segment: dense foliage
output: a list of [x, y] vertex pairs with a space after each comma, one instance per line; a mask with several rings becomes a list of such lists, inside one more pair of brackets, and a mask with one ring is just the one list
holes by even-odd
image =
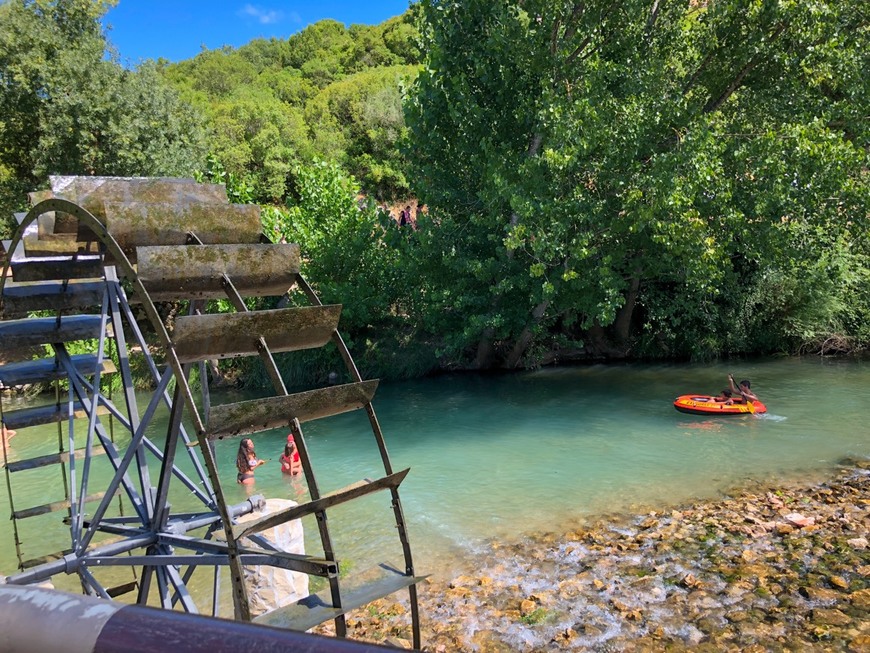
[[868, 27], [863, 2], [710, 1], [703, 3], [651, 0], [568, 2], [561, 0], [422, 0], [425, 67], [413, 90], [409, 111], [414, 187], [437, 214], [441, 224], [420, 240], [426, 249], [419, 274], [430, 285], [433, 311], [460, 356], [475, 357], [479, 366], [533, 364], [546, 352], [583, 344], [596, 355], [714, 355], [730, 352], [770, 352], [848, 334], [866, 341], [870, 306], [868, 291]]
[[12, 210], [24, 208], [27, 193], [44, 185], [49, 174], [153, 175], [179, 174], [188, 176], [203, 163], [205, 152], [205, 134], [199, 117], [158, 74], [154, 65], [145, 65], [136, 71], [124, 70], [112, 56], [107, 57], [107, 44], [99, 20], [113, 3], [106, 0], [11, 0], [0, 4], [0, 150], [0, 209], [7, 234]]
[[[226, 184], [231, 201], [262, 203], [266, 234], [302, 245], [304, 273], [326, 303], [343, 303], [342, 329], [365, 376], [414, 376], [440, 368], [512, 368], [580, 357], [697, 357], [784, 351], [848, 351], [870, 344], [870, 172], [867, 108], [870, 104], [868, 13], [860, 0], [800, 2], [789, 0], [586, 0], [420, 0], [405, 14], [373, 27], [323, 20], [286, 39], [259, 39], [237, 49], [205, 50], [191, 60], [146, 62], [131, 71], [119, 65], [100, 24], [111, 0], [9, 0], [0, 4], [0, 207], [6, 217], [52, 174], [189, 175]], [[426, 203], [412, 227], [401, 228], [379, 203], [417, 203]], [[310, 358], [294, 368], [280, 359], [291, 381], [331, 372], [331, 361]], [[222, 362], [256, 384], [257, 365], [239, 360]]]
[[406, 196], [411, 191], [398, 145], [405, 133], [401, 90], [416, 74], [419, 57], [416, 32], [409, 13], [376, 26], [354, 25], [348, 28], [333, 20], [319, 21], [286, 40], [258, 39], [242, 47], [205, 51], [192, 59], [175, 64], [161, 63], [162, 74], [195, 106], [205, 114], [213, 134], [211, 153], [232, 173], [252, 186], [258, 202], [283, 202], [293, 195], [297, 169], [318, 160], [335, 162], [359, 179], [370, 194], [382, 199]]
[[[354, 352], [355, 362], [366, 377], [414, 378], [438, 368], [434, 342], [415, 328], [421, 318], [421, 308], [416, 298], [418, 283], [405, 268], [412, 245], [407, 228], [400, 228], [393, 219], [370, 199], [355, 199], [356, 181], [333, 163], [320, 162], [295, 169], [298, 199], [293, 205], [283, 210], [271, 207], [264, 211], [265, 231], [276, 241], [300, 243], [303, 276], [313, 282], [323, 304], [342, 304], [341, 323], [345, 342]], [[316, 350], [300, 356], [297, 352], [278, 361], [287, 379], [296, 380], [304, 377], [303, 367], [325, 380], [329, 371], [334, 371], [337, 360], [335, 353]], [[309, 302], [301, 293], [288, 299], [302, 306]]]

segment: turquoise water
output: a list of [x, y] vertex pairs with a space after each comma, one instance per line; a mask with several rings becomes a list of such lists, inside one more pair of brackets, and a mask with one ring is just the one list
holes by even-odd
[[[710, 497], [738, 484], [820, 474], [846, 457], [870, 457], [870, 362], [820, 360], [813, 358], [772, 360], [728, 365], [599, 365], [551, 369], [505, 376], [455, 375], [398, 384], [381, 384], [374, 401], [395, 469], [412, 468], [400, 491], [418, 572], [440, 572], [490, 538], [507, 538], [536, 531], [560, 531], [587, 516], [617, 511], [651, 509], [698, 498]], [[322, 493], [368, 477], [382, 476], [380, 460], [365, 414], [359, 411], [303, 425]], [[378, 493], [329, 511], [338, 556], [355, 566], [382, 559], [400, 560], [388, 493]], [[751, 378], [753, 389], [768, 408], [768, 415], [713, 419], [677, 413], [671, 403], [678, 394], [715, 393], [725, 387], [730, 370], [739, 378]], [[273, 461], [257, 471], [255, 492], [270, 497], [305, 498], [305, 488], [280, 474], [278, 463], [286, 432], [277, 431], [255, 436], [258, 455]], [[234, 483], [233, 461], [239, 441], [217, 442], [218, 463], [226, 472], [225, 490], [231, 503], [245, 499], [245, 489]], [[54, 473], [15, 493], [16, 506], [55, 499], [60, 475]], [[28, 457], [30, 448], [57, 438], [54, 428], [26, 430], [11, 441], [11, 457]], [[11, 527], [0, 528], [0, 573], [14, 572], [15, 558]], [[314, 521], [304, 521], [310, 553], [317, 553]], [[0, 516], [10, 514], [6, 491], [0, 493]], [[56, 512], [44, 528], [61, 526]], [[153, 427], [152, 438], [159, 440], [159, 426]]]

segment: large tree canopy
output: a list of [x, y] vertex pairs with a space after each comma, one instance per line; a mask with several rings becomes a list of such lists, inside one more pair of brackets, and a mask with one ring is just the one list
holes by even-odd
[[[432, 314], [459, 347], [475, 343], [478, 364], [516, 366], [534, 343], [555, 347], [554, 336], [583, 339], [598, 352], [623, 353], [631, 346], [664, 352], [704, 355], [750, 348], [768, 333], [777, 347], [790, 337], [814, 337], [813, 330], [835, 330], [870, 304], [860, 282], [867, 269], [868, 189], [868, 30], [864, 4], [856, 0], [805, 3], [779, 0], [685, 2], [673, 0], [422, 0], [422, 31], [427, 58], [408, 109], [415, 187], [440, 221], [421, 239], [429, 293], [439, 309]], [[861, 293], [849, 316], [842, 301], [849, 290]]]
[[45, 182], [48, 174], [154, 175], [190, 173], [203, 162], [204, 141], [199, 119], [149, 64], [134, 72], [123, 69], [107, 52], [107, 44], [99, 20], [114, 3], [106, 0], [10, 0], [0, 5], [0, 201], [4, 209], [24, 203], [25, 193]]

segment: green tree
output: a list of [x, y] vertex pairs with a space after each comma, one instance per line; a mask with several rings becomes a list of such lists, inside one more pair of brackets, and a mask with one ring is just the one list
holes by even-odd
[[[420, 277], [430, 279], [435, 316], [464, 315], [466, 320], [444, 325], [456, 350], [475, 356], [478, 366], [517, 366], [537, 346], [558, 347], [582, 339], [600, 354], [621, 355], [638, 344], [674, 355], [708, 355], [733, 349], [754, 350], [757, 344], [730, 338], [734, 328], [750, 334], [760, 322], [738, 324], [747, 291], [776, 271], [793, 278], [821, 260], [820, 251], [834, 258], [851, 255], [867, 225], [867, 125], [859, 107], [866, 104], [867, 31], [859, 3], [724, 2], [691, 3], [662, 0], [611, 2], [424, 0], [420, 4], [427, 58], [408, 109], [414, 185], [441, 221], [423, 240]], [[787, 341], [787, 315], [779, 315], [776, 343]], [[840, 266], [826, 271], [835, 286]]]
[[[276, 240], [299, 243], [302, 251], [302, 274], [314, 287], [323, 303], [342, 303], [341, 330], [365, 376], [396, 377], [419, 376], [432, 370], [437, 364], [433, 349], [416, 337], [415, 323], [418, 319], [416, 294], [418, 281], [408, 275], [403, 265], [411, 245], [390, 217], [371, 202], [358, 195], [357, 182], [334, 163], [316, 162], [310, 165], [297, 165], [292, 176], [295, 181], [294, 200], [286, 210], [270, 209], [264, 212], [265, 232], [273, 235]], [[291, 372], [291, 378], [299, 378], [305, 371]], [[318, 366], [321, 361], [308, 361], [306, 365]]]
[[402, 15], [390, 19], [379, 25], [372, 26], [360, 25], [352, 25], [349, 30], [354, 43], [346, 58], [345, 66], [348, 72], [358, 72], [369, 68], [399, 65], [417, 65], [421, 60], [418, 33], [414, 26], [415, 18], [414, 5], [410, 10]]
[[304, 106], [307, 100], [316, 95], [319, 89], [303, 77], [301, 71], [291, 68], [283, 68], [279, 70], [266, 69], [258, 75], [256, 86], [271, 90], [277, 98], [291, 106], [300, 108]]
[[233, 174], [250, 179], [256, 189], [255, 196], [261, 202], [279, 202], [285, 197], [292, 162], [298, 158], [309, 159], [310, 153], [306, 126], [300, 110], [280, 101], [271, 91], [257, 87], [238, 87], [232, 96], [218, 103], [211, 104], [210, 108], [213, 137], [211, 144], [213, 154]]
[[318, 87], [322, 88], [343, 76], [345, 72], [343, 64], [353, 46], [353, 40], [347, 29], [340, 23], [334, 20], [322, 20], [291, 36], [288, 42], [288, 55], [287, 65], [300, 69], [305, 77]]
[[229, 47], [203, 52], [192, 59], [175, 64], [161, 63], [158, 68], [179, 91], [183, 98], [207, 116], [212, 134], [211, 153], [231, 174], [254, 185], [254, 196], [264, 202], [281, 201], [288, 184], [292, 185], [292, 162], [311, 163], [315, 158], [341, 164], [348, 173], [359, 179], [368, 193], [383, 199], [409, 194], [404, 161], [397, 146], [405, 134], [401, 89], [415, 76], [417, 67], [406, 65], [418, 61], [417, 34], [409, 12], [377, 26], [354, 25], [347, 29], [335, 20], [318, 21], [287, 40], [257, 39], [235, 50]]
[[376, 68], [349, 76], [326, 87], [306, 105], [305, 118], [315, 135], [315, 146], [320, 157], [338, 161], [354, 176], [359, 179], [368, 192], [380, 198], [407, 195], [409, 191], [405, 173], [405, 161], [399, 150], [399, 144], [406, 135], [402, 105], [402, 86], [410, 82], [417, 73], [416, 66], [395, 66], [386, 68]]
[[114, 3], [97, 0], [11, 0], [0, 5], [0, 106], [4, 107], [0, 123], [0, 206], [8, 216], [8, 209], [24, 205], [26, 193], [45, 183], [49, 174], [159, 175], [164, 174], [191, 174], [202, 161], [204, 153], [204, 135], [199, 118], [158, 75], [150, 64], [137, 71], [127, 71], [117, 64], [108, 48], [99, 20]]
[[202, 93], [211, 100], [218, 100], [232, 94], [238, 87], [251, 84], [260, 72], [259, 68], [240, 52], [227, 46], [221, 49], [211, 50], [205, 49], [192, 59], [170, 65], [165, 68], [165, 75], [179, 86], [188, 88], [193, 91]]
[[316, 161], [313, 165], [297, 166], [294, 175], [296, 182], [294, 200], [281, 220], [273, 226], [273, 232], [286, 241], [299, 243], [302, 249], [303, 272], [315, 285], [324, 303], [343, 303], [342, 327], [355, 332], [388, 319], [395, 301], [396, 289], [404, 285], [399, 280], [399, 252], [387, 245], [386, 236], [388, 224], [379, 210], [371, 202], [357, 201], [358, 186], [355, 180], [341, 171], [338, 165]]

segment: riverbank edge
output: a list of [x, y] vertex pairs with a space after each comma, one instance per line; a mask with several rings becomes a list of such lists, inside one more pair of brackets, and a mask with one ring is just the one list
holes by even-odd
[[[424, 651], [447, 652], [544, 651], [870, 651], [870, 460], [847, 460], [823, 479], [748, 483], [718, 498], [626, 515], [599, 516], [565, 528], [563, 532], [526, 535], [511, 541], [492, 541], [449, 578], [434, 577], [418, 587]], [[348, 615], [348, 634], [351, 638], [410, 648], [410, 613], [407, 600], [397, 596], [382, 600]], [[329, 624], [317, 632], [330, 634]]]

